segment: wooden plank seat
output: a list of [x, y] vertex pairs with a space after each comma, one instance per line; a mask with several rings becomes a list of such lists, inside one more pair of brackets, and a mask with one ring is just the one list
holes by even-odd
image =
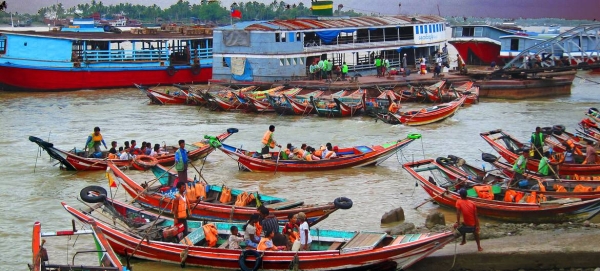
[[356, 235], [348, 242], [341, 248], [341, 253], [347, 253], [351, 252], [371, 249], [378, 245], [387, 235], [386, 233], [366, 232], [361, 232]]
[[333, 242], [329, 248], [327, 249], [330, 250], [338, 250], [343, 243], [341, 242]]
[[303, 205], [305, 203], [302, 201], [294, 201], [296, 202], [290, 201], [282, 201], [284, 202], [280, 202], [271, 204], [263, 205], [266, 207], [270, 209], [276, 210], [287, 209], [291, 208], [291, 207]]

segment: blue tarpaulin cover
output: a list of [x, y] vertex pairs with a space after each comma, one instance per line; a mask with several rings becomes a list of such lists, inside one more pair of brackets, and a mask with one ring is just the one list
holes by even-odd
[[326, 44], [328, 44], [332, 42], [338, 36], [340, 32], [348, 33], [352, 33], [356, 31], [356, 29], [347, 29], [343, 30], [335, 30], [321, 31], [315, 32], [320, 39]]
[[[242, 75], [238, 75], [232, 74], [232, 78], [235, 80], [240, 81], [253, 81], [253, 73], [252, 68], [249, 61], [246, 60], [245, 63], [244, 73]], [[231, 58], [229, 57], [225, 57], [225, 61], [228, 66], [231, 67]]]

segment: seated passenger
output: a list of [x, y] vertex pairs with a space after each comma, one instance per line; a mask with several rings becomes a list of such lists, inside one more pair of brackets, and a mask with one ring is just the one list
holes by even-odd
[[317, 158], [321, 158], [324, 150], [326, 150], [325, 146], [321, 146], [319, 149], [314, 151], [313, 154], [313, 155], [319, 157]]
[[299, 148], [294, 148], [292, 151], [292, 153], [293, 155], [291, 159], [298, 160], [303, 160], [305, 152], [303, 149]]
[[147, 142], [146, 145], [146, 153], [145, 153], [146, 155], [150, 155], [152, 151], [152, 144], [149, 142]]
[[240, 244], [240, 242], [244, 241], [244, 237], [240, 234], [237, 227], [235, 226], [231, 226], [230, 230], [231, 232], [231, 234], [228, 239], [228, 248], [231, 249], [241, 249]]
[[[336, 151], [334, 149], [330, 143], [327, 143], [327, 149], [324, 153], [323, 155], [323, 159], [331, 159], [337, 157]], [[337, 146], [336, 147], [337, 149]]]
[[294, 158], [292, 158], [294, 155], [293, 150], [294, 152], [295, 147], [293, 147], [291, 143], [288, 143], [286, 147], [286, 149], [281, 152], [281, 159], [288, 160]]
[[257, 247], [257, 250], [261, 251], [265, 251], [269, 250], [272, 251], [276, 251], [280, 250], [278, 247], [274, 246], [272, 239], [274, 237], [275, 233], [275, 232], [271, 230], [266, 230], [265, 235], [260, 241]]
[[129, 153], [122, 148], [124, 147], [120, 147], [119, 150], [120, 154], [119, 159], [122, 160], [130, 160], [131, 158]]
[[[110, 159], [119, 159], [119, 155], [117, 155], [117, 150], [116, 152], [115, 148], [111, 148], [108, 153], [108, 154], [107, 158]], [[122, 150], [122, 147], [121, 148]]]
[[259, 220], [259, 216], [256, 212], [254, 215], [253, 213], [247, 223], [243, 226], [244, 234], [244, 239], [246, 240], [246, 244], [248, 248], [256, 248], [260, 240], [256, 231], [255, 222], [256, 224]]

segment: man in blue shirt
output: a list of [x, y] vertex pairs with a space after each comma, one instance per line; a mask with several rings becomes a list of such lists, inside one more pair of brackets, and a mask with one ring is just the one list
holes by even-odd
[[182, 138], [178, 143], [179, 143], [179, 148], [175, 153], [175, 167], [178, 173], [178, 176], [179, 182], [187, 183], [188, 181], [187, 174], [188, 154], [184, 147], [185, 147], [185, 142]]

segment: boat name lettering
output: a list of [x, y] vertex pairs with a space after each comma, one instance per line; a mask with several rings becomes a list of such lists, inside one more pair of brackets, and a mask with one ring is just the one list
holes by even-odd
[[434, 40], [435, 38], [435, 36], [433, 35], [422, 35], [417, 39], [422, 40]]

